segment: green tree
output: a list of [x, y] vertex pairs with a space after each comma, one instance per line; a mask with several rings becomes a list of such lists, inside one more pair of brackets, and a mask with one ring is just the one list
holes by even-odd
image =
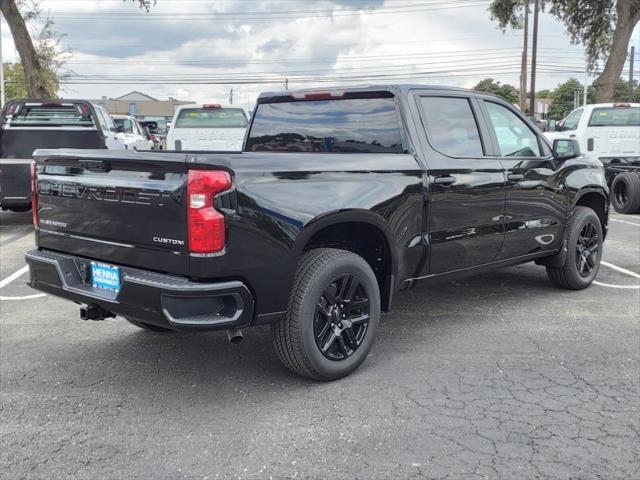
[[574, 104], [575, 92], [579, 91], [582, 96], [583, 86], [576, 78], [572, 78], [567, 81], [557, 86], [551, 93], [550, 97], [552, 101], [549, 111], [549, 117], [559, 120], [563, 118], [574, 109]]
[[[548, 7], [551, 14], [564, 23], [573, 43], [582, 43], [585, 47], [588, 63], [588, 67], [591, 72], [595, 71], [599, 61], [605, 61], [604, 69], [594, 83], [597, 102], [610, 102], [614, 97], [615, 89], [626, 59], [628, 45], [635, 26], [640, 20], [640, 0], [541, 0], [542, 8]], [[493, 0], [489, 7], [491, 18], [498, 21], [500, 27], [504, 30], [508, 27], [520, 28], [520, 13], [529, 0]]]
[[[624, 79], [620, 78], [616, 85], [613, 101], [618, 102], [629, 102], [629, 81]], [[634, 88], [634, 95], [631, 101], [636, 102], [640, 102], [640, 99], [638, 87], [638, 80], [633, 80]]]
[[19, 63], [7, 63], [9, 62], [3, 64], [3, 69], [5, 85], [5, 95], [7, 100], [18, 98], [27, 97], [28, 93], [24, 76], [24, 71], [22, 67]]
[[545, 89], [538, 91], [536, 94], [536, 98], [545, 99], [546, 99], [550, 98], [551, 92], [549, 89]]
[[[28, 96], [36, 98], [44, 98], [53, 96], [57, 93], [58, 81], [55, 82], [55, 89], [52, 91], [51, 76], [53, 72], [57, 79], [58, 71], [42, 57], [42, 49], [49, 49], [49, 53], [57, 53], [55, 48], [51, 46], [52, 36], [44, 43], [44, 47], [34, 42], [27, 25], [29, 21], [40, 16], [39, 0], [0, 0], [0, 10], [8, 25], [21, 61]], [[148, 11], [151, 6], [156, 3], [156, 0], [123, 0], [132, 1]], [[44, 26], [52, 34], [51, 21], [47, 21]], [[58, 61], [56, 54], [53, 61]]]
[[488, 78], [481, 81], [472, 89], [476, 91], [490, 93], [501, 97], [511, 104], [516, 104], [519, 100], [519, 91], [514, 87], [507, 84], [501, 85], [499, 81], [495, 81], [491, 78]]

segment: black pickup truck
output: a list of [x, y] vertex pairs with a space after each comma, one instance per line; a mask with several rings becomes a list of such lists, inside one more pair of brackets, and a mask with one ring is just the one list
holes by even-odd
[[226, 329], [232, 342], [241, 339], [240, 329], [269, 322], [278, 356], [290, 370], [319, 381], [344, 377], [358, 367], [372, 347], [381, 312], [390, 310], [395, 290], [532, 261], [545, 266], [552, 284], [562, 288], [581, 289], [589, 286], [598, 272], [607, 226], [609, 200], [602, 164], [582, 159], [576, 140], [557, 140], [552, 147], [532, 124], [510, 105], [493, 96], [459, 89], [404, 85], [263, 94], [258, 99], [242, 153], [170, 152], [162, 153], [43, 150], [35, 152], [36, 249], [27, 253], [31, 287], [81, 304], [81, 318], [98, 320], [119, 315], [138, 327], [153, 331]]
[[33, 162], [32, 156], [35, 149], [44, 148], [124, 149], [124, 145], [115, 139], [115, 128], [106, 110], [85, 100], [37, 99], [14, 99], [7, 103], [0, 113], [0, 206], [1, 210], [26, 211], [31, 208], [31, 180], [30, 167]]

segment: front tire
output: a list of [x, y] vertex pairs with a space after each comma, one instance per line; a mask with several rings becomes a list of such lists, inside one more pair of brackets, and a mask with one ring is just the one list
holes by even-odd
[[588, 287], [596, 277], [601, 262], [603, 243], [603, 232], [600, 220], [595, 211], [587, 207], [577, 206], [567, 225], [567, 254], [563, 265], [558, 267], [547, 266], [546, 270], [549, 278], [554, 285], [562, 289], [580, 290]]
[[372, 347], [380, 315], [380, 294], [377, 280], [369, 264], [361, 257], [349, 251], [323, 248], [310, 251], [304, 255], [299, 264], [289, 302], [288, 310], [285, 318], [272, 326], [272, 337], [278, 357], [287, 368], [300, 375], [317, 381], [331, 381], [347, 376], [360, 366]]
[[640, 173], [625, 172], [616, 175], [611, 185], [611, 201], [614, 208], [618, 213], [627, 214], [631, 214], [640, 210]]

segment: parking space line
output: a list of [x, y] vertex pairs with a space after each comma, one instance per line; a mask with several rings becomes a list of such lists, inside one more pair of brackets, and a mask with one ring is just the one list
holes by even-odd
[[4, 301], [21, 300], [26, 300], [38, 298], [46, 296], [46, 294], [44, 293], [38, 293], [40, 294], [29, 295], [25, 296], [13, 297], [0, 296], [0, 300]]
[[640, 285], [627, 285], [629, 286], [621, 285], [614, 285], [601, 282], [597, 281], [592, 282], [596, 285], [610, 288], [623, 289], [640, 289]]
[[4, 287], [10, 283], [15, 280], [28, 271], [28, 266], [26, 265], [20, 269], [12, 274], [8, 277], [0, 281], [0, 288]]
[[635, 226], [640, 227], [640, 224], [623, 220], [616, 219], [614, 218], [610, 218], [611, 221], [622, 223]]
[[640, 279], [640, 274], [638, 274], [634, 272], [610, 263], [605, 261], [601, 261], [601, 264], [605, 266], [613, 269], [621, 273], [631, 276], [635, 278]]

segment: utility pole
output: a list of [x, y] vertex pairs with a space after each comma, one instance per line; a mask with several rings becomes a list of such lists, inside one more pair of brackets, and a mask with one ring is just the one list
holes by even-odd
[[585, 78], [583, 92], [583, 106], [587, 106], [588, 92], [588, 80], [589, 78], [588, 73], [588, 69], [585, 62]]
[[0, 110], [4, 105], [5, 99], [4, 71], [3, 73], [4, 67], [2, 45], [2, 21], [3, 19], [0, 13]]
[[529, 20], [528, 22], [529, 8], [529, 0], [525, 0], [524, 5], [524, 42], [522, 56], [520, 91], [520, 108], [522, 112], [526, 114], [527, 94], [527, 84], [528, 40], [528, 28]]
[[535, 113], [535, 90], [536, 72], [537, 52], [538, 28], [539, 6], [539, 0], [534, 0], [534, 7], [533, 34], [532, 47], [532, 55], [531, 78], [530, 101], [529, 106], [530, 108], [529, 115], [533, 116]]
[[630, 52], [629, 69], [629, 83], [628, 87], [629, 103], [634, 101], [633, 69], [634, 67], [635, 45], [634, 47], [632, 44]]
[[284, 81], [284, 87], [285, 91], [288, 91], [288, 78], [285, 78]]

